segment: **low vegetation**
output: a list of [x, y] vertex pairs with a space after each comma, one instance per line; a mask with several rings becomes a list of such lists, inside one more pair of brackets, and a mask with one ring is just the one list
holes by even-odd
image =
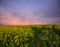
[[60, 47], [60, 25], [27, 25], [21, 26], [23, 25], [19, 26], [0, 26], [0, 47]]

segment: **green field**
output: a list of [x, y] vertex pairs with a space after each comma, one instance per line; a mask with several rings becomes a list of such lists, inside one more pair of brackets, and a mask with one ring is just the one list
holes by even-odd
[[20, 26], [0, 26], [0, 47], [60, 47], [60, 25], [22, 25]]

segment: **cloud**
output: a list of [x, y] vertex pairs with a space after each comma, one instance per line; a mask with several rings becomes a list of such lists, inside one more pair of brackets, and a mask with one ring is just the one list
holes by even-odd
[[[45, 24], [45, 23], [60, 23], [59, 19], [60, 20], [60, 8], [59, 7], [60, 5], [59, 5], [59, 0], [53, 0], [53, 1], [51, 0], [51, 1], [48, 1], [46, 0], [46, 1], [41, 1], [42, 2], [41, 4], [40, 3], [38, 3], [38, 1], [36, 2], [36, 5], [35, 2], [30, 2], [26, 0], [25, 2], [24, 1], [20, 2], [21, 0], [19, 1], [19, 0], [0, 0], [0, 24], [7, 24], [7, 25], [20, 25], [20, 24]], [[24, 2], [23, 4], [22, 2]], [[56, 2], [56, 1], [58, 1]], [[27, 1], [27, 2], [26, 1]], [[29, 3], [28, 2], [29, 2]], [[21, 4], [20, 3], [21, 3]], [[32, 5], [31, 5], [32, 4]]]
[[[9, 10], [4, 10], [0, 12], [0, 23], [3, 23], [9, 25], [10, 24], [14, 25], [25, 24], [30, 24], [31, 21], [33, 23], [36, 22], [35, 17], [34, 18], [32, 14], [22, 13], [17, 13], [16, 11], [16, 13], [8, 11]], [[34, 20], [35, 20], [35, 21], [34, 22]]]
[[46, 24], [51, 23], [51, 24], [55, 23], [60, 23], [59, 21], [60, 19], [60, 17], [51, 17], [53, 16], [49, 17], [43, 17], [45, 16], [44, 13], [43, 13], [36, 11], [35, 13], [31, 12], [13, 12], [3, 9], [2, 11], [1, 9], [0, 16], [0, 24], [9, 25], [17, 25], [30, 24]]
[[19, 18], [12, 15], [9, 11], [5, 10], [2, 12], [0, 12], [0, 23], [11, 24], [19, 24], [24, 22]]

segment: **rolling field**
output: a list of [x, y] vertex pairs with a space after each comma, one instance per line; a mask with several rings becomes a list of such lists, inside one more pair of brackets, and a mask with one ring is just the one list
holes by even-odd
[[20, 25], [22, 26], [0, 26], [0, 47], [60, 47], [60, 25], [22, 25], [24, 26]]

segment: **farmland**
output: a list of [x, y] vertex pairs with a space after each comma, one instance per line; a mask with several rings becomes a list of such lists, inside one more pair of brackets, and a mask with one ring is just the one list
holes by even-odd
[[22, 25], [20, 26], [0, 26], [0, 47], [60, 47], [60, 25]]

